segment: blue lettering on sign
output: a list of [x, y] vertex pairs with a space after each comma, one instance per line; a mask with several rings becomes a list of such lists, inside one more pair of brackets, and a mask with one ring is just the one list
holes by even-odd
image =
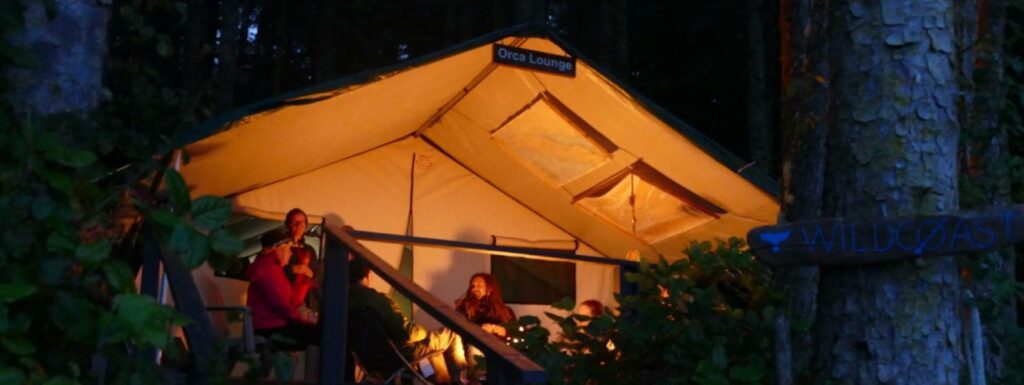
[[904, 245], [902, 241], [901, 234], [903, 234], [903, 228], [907, 225], [913, 223], [909, 221], [902, 221], [898, 226], [896, 231], [894, 235], [896, 239], [897, 246], [901, 249], [905, 251], [909, 251], [914, 249], [914, 246], [908, 246]]
[[857, 248], [857, 237], [856, 224], [850, 224], [850, 233], [851, 239], [850, 243], [851, 247], [851, 250], [857, 253], [863, 253], [867, 251], [866, 247]]
[[[920, 255], [927, 251], [940, 252], [944, 249], [953, 249], [959, 244], [967, 243], [974, 249], [984, 249], [994, 246], [998, 239], [994, 229], [985, 225], [981, 220], [950, 217], [943, 217], [923, 220], [915, 226], [915, 222], [907, 220], [894, 225], [877, 223], [872, 225], [871, 230], [872, 239], [869, 246], [865, 238], [858, 242], [857, 224], [845, 224], [835, 222], [830, 225], [802, 226], [800, 230], [808, 252], [822, 251], [831, 252], [835, 249], [840, 252], [867, 253], [865, 252], [884, 253], [890, 252], [895, 247]], [[772, 252], [779, 252], [779, 245], [790, 237], [789, 231], [760, 234], [761, 240], [772, 245]], [[1012, 238], [1012, 222], [1015, 212], [1007, 211], [1002, 216], [1004, 224], [1004, 238]], [[954, 221], [951, 231], [946, 231], [950, 221]]]
[[[887, 224], [874, 224], [872, 228], [873, 238], [873, 252], [887, 252], [892, 249], [896, 242], [896, 235], [893, 234], [891, 227]], [[878, 241], [879, 239], [878, 235], [880, 234], [879, 227], [883, 225], [888, 242], [886, 245], [882, 246], [881, 247]]]
[[[916, 234], [917, 238], [918, 246], [914, 249], [914, 253], [920, 255], [927, 247], [933, 239], [939, 240], [938, 245], [940, 249], [945, 242], [944, 241], [946, 235], [944, 225], [948, 221], [948, 217], [937, 222], [930, 220], [926, 220], [919, 226]], [[923, 240], [921, 236], [922, 230], [926, 229], [929, 223], [935, 223], [935, 227], [931, 229], [931, 230]], [[941, 230], [941, 237], [937, 235], [939, 230]]]
[[[988, 241], [981, 243], [977, 243], [975, 244], [982, 248], [987, 248], [992, 246], [995, 242], [995, 233], [991, 228], [984, 226], [980, 223], [975, 223], [975, 230], [979, 233], [987, 235]], [[1007, 238], [1011, 234], [1007, 233]]]
[[970, 227], [965, 220], [958, 220], [953, 230], [947, 247], [952, 247], [960, 240], [966, 240], [974, 244], [974, 245], [978, 245], [978, 243], [974, 241], [972, 231], [971, 233]]

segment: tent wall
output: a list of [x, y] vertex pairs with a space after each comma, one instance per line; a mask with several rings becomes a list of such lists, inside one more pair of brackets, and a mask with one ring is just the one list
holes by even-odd
[[[355, 229], [398, 234], [405, 234], [409, 197], [410, 170], [413, 166], [413, 154], [417, 154], [414, 195], [414, 235], [479, 243], [490, 243], [492, 234], [534, 240], [573, 240], [573, 237], [479, 178], [421, 139], [407, 138], [343, 161], [236, 196], [233, 203], [240, 209], [282, 213], [297, 206], [312, 214], [325, 216], [330, 223], [352, 225]], [[465, 292], [471, 274], [490, 271], [490, 256], [434, 248], [416, 247], [414, 280], [444, 301], [451, 303]], [[577, 301], [595, 298], [611, 305], [618, 278], [616, 267], [579, 262], [577, 266]], [[367, 243], [370, 249], [397, 267], [401, 253], [401, 246]], [[512, 305], [518, 315], [537, 314], [544, 322], [543, 312], [551, 309], [546, 305]], [[440, 325], [417, 308], [414, 320], [429, 327]], [[585, 244], [581, 244], [579, 254], [601, 255]], [[381, 280], [375, 278], [374, 285], [381, 291], [389, 290]]]

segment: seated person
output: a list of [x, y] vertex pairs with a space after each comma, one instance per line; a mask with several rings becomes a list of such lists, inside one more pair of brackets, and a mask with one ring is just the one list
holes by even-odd
[[313, 287], [318, 286], [314, 278], [314, 273], [310, 265], [314, 254], [309, 249], [302, 247], [296, 247], [292, 249], [293, 256], [290, 263], [285, 269], [286, 276], [292, 284], [292, 289], [291, 306], [301, 309], [306, 303], [307, 295]]
[[293, 295], [292, 287], [285, 275], [283, 267], [291, 258], [292, 242], [284, 231], [274, 230], [263, 235], [260, 240], [263, 248], [246, 271], [246, 276], [249, 280], [246, 304], [252, 309], [254, 333], [265, 337], [272, 341], [284, 339], [295, 344], [284, 344], [288, 348], [297, 350], [316, 342], [318, 334], [316, 325], [302, 317], [291, 303]]
[[[465, 294], [455, 302], [455, 310], [470, 321], [480, 326], [483, 330], [504, 340], [507, 336], [507, 330], [500, 324], [515, 320], [516, 316], [512, 309], [504, 303], [499, 285], [492, 275], [485, 273], [477, 273], [472, 276]], [[479, 369], [478, 358], [484, 355], [478, 348], [468, 345], [466, 355], [474, 373], [468, 375], [469, 379], [482, 377], [482, 373], [475, 373]]]
[[573, 350], [578, 350], [583, 353], [590, 353], [589, 349], [581, 344], [576, 338], [589, 339], [598, 342], [605, 342], [605, 348], [610, 352], [616, 349], [613, 342], [605, 336], [590, 336], [587, 332], [587, 327], [592, 320], [605, 314], [603, 303], [595, 299], [590, 299], [584, 301], [577, 306], [574, 314], [587, 317], [590, 319], [581, 319], [573, 318], [577, 327], [575, 338], [570, 338], [560, 332], [558, 338], [562, 346], [564, 352], [571, 355]]
[[589, 325], [592, 319], [600, 316], [604, 314], [604, 307], [602, 303], [594, 298], [583, 302], [577, 307], [576, 314], [592, 318], [585, 320], [577, 320], [577, 325], [582, 329]]
[[[466, 362], [463, 354], [461, 338], [457, 334], [446, 328], [428, 332], [422, 327], [410, 321], [402, 314], [394, 300], [370, 287], [369, 268], [364, 261], [356, 259], [351, 261], [349, 275], [349, 309], [350, 319], [355, 312], [368, 311], [374, 313], [385, 333], [409, 362], [415, 363], [443, 352], [459, 370], [466, 367]], [[438, 375], [436, 379], [439, 383], [451, 381], [444, 360], [431, 360]]]
[[480, 326], [487, 332], [499, 337], [507, 336], [506, 330], [500, 324], [515, 320], [516, 316], [512, 309], [503, 302], [500, 288], [492, 275], [485, 273], [477, 273], [472, 276], [465, 294], [455, 302], [455, 310], [472, 322]]

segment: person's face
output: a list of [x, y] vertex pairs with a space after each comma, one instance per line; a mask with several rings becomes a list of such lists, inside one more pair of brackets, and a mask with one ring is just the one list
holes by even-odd
[[284, 242], [274, 247], [274, 250], [278, 256], [280, 265], [283, 266], [287, 265], [291, 258], [292, 254], [292, 249], [293, 243], [289, 242]]
[[584, 316], [590, 317], [594, 317], [594, 311], [590, 306], [586, 305], [580, 305], [577, 310], [577, 313]]
[[308, 221], [306, 215], [301, 213], [297, 213], [290, 216], [286, 222], [287, 227], [292, 240], [296, 241], [300, 241], [302, 237], [305, 232], [308, 225]]
[[478, 300], [482, 299], [489, 293], [489, 289], [484, 279], [480, 277], [476, 277], [471, 280], [470, 285], [470, 293]]
[[[593, 318], [594, 316], [594, 309], [587, 305], [580, 305], [576, 311], [577, 314]], [[581, 320], [577, 319], [576, 323], [578, 327], [583, 328], [587, 327], [592, 320]]]

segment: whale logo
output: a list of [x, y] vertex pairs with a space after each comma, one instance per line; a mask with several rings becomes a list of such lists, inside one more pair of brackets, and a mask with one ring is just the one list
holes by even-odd
[[769, 232], [761, 233], [759, 236], [761, 240], [768, 243], [772, 245], [771, 251], [775, 253], [780, 251], [779, 245], [787, 239], [789, 238], [791, 231], [782, 231], [780, 232]]

